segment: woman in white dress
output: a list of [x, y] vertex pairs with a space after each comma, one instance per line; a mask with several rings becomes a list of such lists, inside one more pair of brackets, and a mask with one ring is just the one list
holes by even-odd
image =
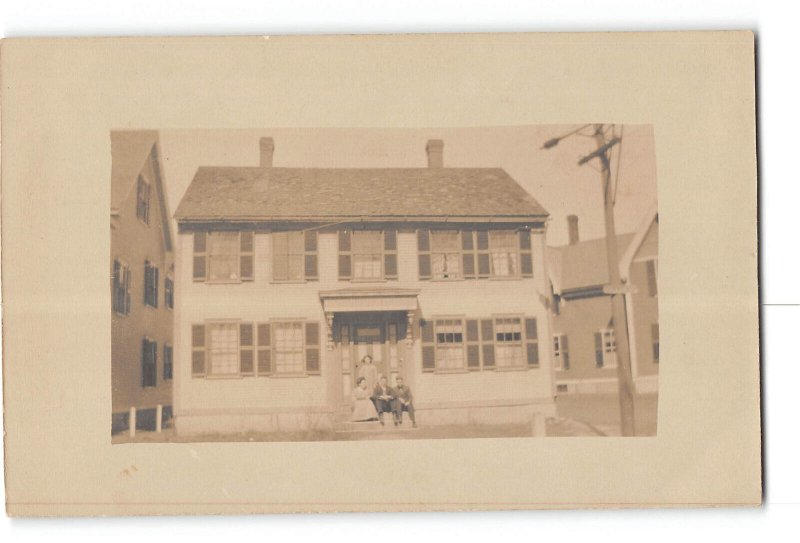
[[376, 367], [373, 363], [373, 359], [371, 355], [367, 354], [361, 360], [361, 365], [358, 371], [358, 378], [365, 378], [367, 383], [367, 388], [370, 392], [373, 391], [378, 382], [378, 371]]
[[352, 394], [353, 409], [351, 421], [365, 421], [378, 420], [378, 415], [375, 407], [371, 399], [371, 395], [372, 391], [367, 388], [367, 383], [365, 377], [360, 377], [357, 381], [357, 385]]

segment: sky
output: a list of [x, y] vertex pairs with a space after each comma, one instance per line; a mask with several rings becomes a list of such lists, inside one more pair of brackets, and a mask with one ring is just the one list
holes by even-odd
[[[580, 125], [540, 125], [534, 126], [474, 128], [388, 129], [360, 128], [278, 128], [222, 130], [160, 130], [160, 137], [170, 212], [174, 212], [199, 166], [259, 166], [259, 137], [270, 136], [275, 140], [274, 167], [339, 167], [344, 168], [427, 167], [425, 144], [430, 139], [442, 139], [444, 143], [444, 167], [502, 167], [550, 213], [547, 236], [548, 245], [557, 246], [568, 243], [566, 215], [574, 214], [579, 217], [580, 239], [585, 240], [604, 237], [603, 201], [598, 160], [578, 167], [578, 159], [596, 149], [594, 138], [576, 135], [563, 139], [555, 148], [544, 150], [540, 148], [546, 140], [574, 130]], [[617, 184], [615, 214], [617, 233], [632, 232], [638, 227], [650, 205], [656, 200], [656, 164], [654, 134], [651, 124], [617, 126], [617, 132], [622, 131], [622, 145], [616, 147], [612, 155], [612, 178]]]

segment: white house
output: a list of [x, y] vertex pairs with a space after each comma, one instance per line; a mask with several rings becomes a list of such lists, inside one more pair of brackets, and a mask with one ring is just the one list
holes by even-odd
[[260, 167], [199, 167], [175, 214], [178, 224], [176, 263], [174, 414], [179, 435], [219, 432], [329, 429], [349, 417], [351, 393], [363, 355], [371, 354], [379, 372], [393, 380], [401, 374], [414, 393], [419, 425], [533, 423], [541, 432], [543, 417], [554, 415], [554, 385], [548, 303], [549, 283], [545, 268], [546, 210], [501, 168], [443, 168], [443, 142], [431, 139], [426, 146], [429, 168], [338, 169], [273, 168], [273, 139], [262, 137]]

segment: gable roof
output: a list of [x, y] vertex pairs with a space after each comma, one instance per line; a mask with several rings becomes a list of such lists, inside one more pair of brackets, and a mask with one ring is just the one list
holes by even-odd
[[280, 220], [402, 218], [485, 220], [496, 218], [543, 219], [548, 215], [541, 205], [501, 168], [384, 168], [378, 169], [328, 168], [199, 167], [174, 216], [179, 220]]
[[657, 226], [658, 216], [657, 203], [653, 202], [647, 211], [642, 221], [636, 231], [634, 238], [621, 258], [620, 267], [620, 275], [623, 280], [627, 280], [630, 274], [630, 270], [633, 260], [643, 243], [654, 222]]
[[[598, 238], [593, 240], [581, 241], [571, 245], [547, 248], [548, 272], [556, 294], [606, 285], [609, 281], [605, 238]], [[634, 233], [617, 234], [617, 242], [618, 254], [622, 255], [634, 238]]]
[[172, 251], [171, 224], [169, 219], [166, 192], [163, 179], [163, 168], [161, 164], [161, 155], [158, 136], [158, 132], [154, 130], [112, 130], [110, 134], [112, 163], [111, 172], [111, 216], [118, 216], [124, 203], [136, 188], [139, 174], [154, 151], [156, 162], [155, 167], [156, 173], [154, 182], [160, 210], [159, 220], [161, 221], [166, 251]]

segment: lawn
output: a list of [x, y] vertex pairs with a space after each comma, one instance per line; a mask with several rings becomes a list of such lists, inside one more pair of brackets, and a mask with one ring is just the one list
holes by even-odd
[[[556, 404], [558, 417], [582, 423], [599, 435], [620, 435], [620, 420], [618, 396], [614, 394], [583, 394], [581, 395], [562, 395], [556, 398]], [[657, 410], [658, 396], [654, 394], [637, 395], [634, 403], [636, 436], [655, 436], [657, 428]]]

